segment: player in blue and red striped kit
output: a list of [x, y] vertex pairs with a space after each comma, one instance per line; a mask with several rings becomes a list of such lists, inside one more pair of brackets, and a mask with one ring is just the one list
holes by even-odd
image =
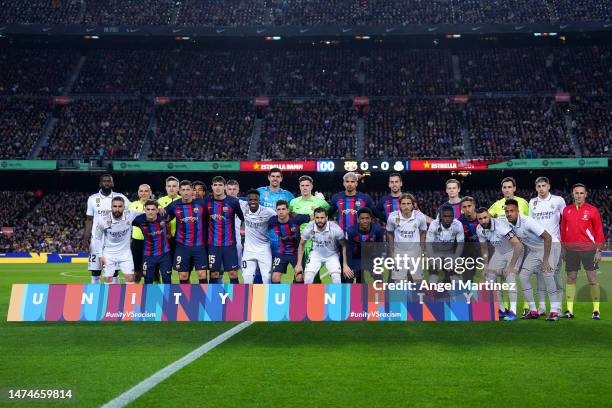
[[382, 243], [384, 241], [385, 233], [384, 229], [377, 224], [373, 222], [373, 212], [368, 208], [363, 208], [358, 211], [358, 225], [351, 226], [346, 233], [346, 238], [348, 245], [348, 263], [353, 272], [356, 283], [363, 283], [362, 268], [362, 244], [370, 242], [378, 242]]
[[210, 278], [210, 283], [222, 283], [222, 275], [223, 271], [228, 272], [230, 283], [235, 284], [239, 283], [237, 271], [239, 267], [239, 260], [236, 245], [241, 236], [236, 237], [236, 215], [240, 220], [244, 221], [244, 216], [239, 203], [238, 199], [226, 195], [225, 190], [226, 180], [221, 176], [217, 176], [212, 179], [212, 197], [206, 200], [209, 217], [208, 232], [208, 244], [209, 262], [211, 271]]
[[339, 226], [346, 232], [352, 226], [357, 224], [357, 212], [362, 208], [366, 208], [374, 209], [374, 203], [370, 196], [357, 190], [358, 177], [354, 172], [348, 172], [343, 177], [343, 183], [345, 191], [336, 194], [332, 197], [328, 214], [331, 216], [337, 212], [338, 214], [337, 218]]
[[461, 215], [461, 199], [460, 195], [461, 187], [460, 181], [456, 179], [448, 179], [445, 184], [446, 184], [446, 191], [448, 198], [446, 202], [441, 204], [438, 208], [438, 215], [441, 208], [445, 206], [449, 206], [453, 209], [454, 219], [458, 219]]
[[389, 176], [389, 184], [390, 194], [383, 196], [379, 201], [376, 207], [375, 214], [381, 221], [386, 221], [390, 213], [400, 210], [399, 203], [399, 199], [402, 194], [402, 181], [400, 173], [391, 173]]
[[147, 200], [144, 205], [145, 213], [136, 217], [131, 226], [140, 228], [144, 237], [143, 268], [145, 275], [145, 284], [151, 284], [154, 280], [156, 270], [158, 269], [164, 284], [171, 284], [172, 263], [170, 255], [170, 247], [168, 239], [168, 230], [169, 226], [167, 222], [166, 217], [158, 214], [159, 204], [154, 200]]
[[[481, 256], [481, 249], [477, 233], [477, 228], [479, 224], [477, 219], [476, 208], [476, 203], [474, 198], [467, 196], [461, 200], [461, 211], [462, 213], [459, 219], [463, 226], [465, 243], [463, 249], [462, 257], [475, 259]], [[476, 271], [476, 267], [468, 268], [466, 262], [466, 269], [462, 276], [463, 281], [473, 280]]]
[[165, 209], [169, 220], [176, 218], [177, 222], [175, 258], [175, 267], [179, 274], [180, 284], [189, 284], [189, 272], [195, 267], [200, 283], [207, 283], [208, 266], [207, 245], [207, 233], [208, 213], [205, 199], [193, 199], [193, 191], [191, 181], [183, 180], [179, 185], [181, 198], [170, 203]]
[[[300, 230], [300, 225], [310, 222], [311, 218], [309, 215], [296, 215], [290, 218], [289, 207], [289, 203], [285, 200], [278, 200], [276, 204], [276, 209], [277, 215], [270, 218], [268, 222], [268, 228], [271, 234], [275, 235], [278, 243], [273, 252], [272, 283], [280, 283], [282, 275], [286, 273], [287, 268], [290, 264], [295, 268], [297, 261], [297, 251], [301, 237]], [[303, 283], [303, 274], [295, 274], [295, 283]]]

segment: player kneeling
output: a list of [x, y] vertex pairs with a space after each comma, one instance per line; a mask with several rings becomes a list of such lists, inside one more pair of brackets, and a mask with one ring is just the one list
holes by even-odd
[[103, 269], [103, 277], [106, 284], [111, 284], [116, 270], [121, 271], [124, 276], [126, 283], [130, 284], [134, 283], [134, 265], [130, 245], [132, 229], [132, 223], [135, 218], [142, 213], [125, 210], [125, 200], [121, 197], [116, 197], [112, 199], [111, 208], [111, 214], [103, 217], [99, 218], [94, 227], [94, 238], [96, 242], [95, 247], [97, 251], [97, 256]]
[[[298, 249], [298, 255], [297, 264], [295, 270], [296, 275], [305, 272], [304, 283], [309, 284], [313, 283], [315, 275], [319, 272], [323, 265], [326, 266], [334, 284], [341, 283], [341, 272], [348, 279], [354, 279], [354, 274], [347, 263], [348, 258], [347, 253], [345, 236], [343, 230], [335, 223], [328, 222], [328, 216], [325, 208], [318, 208], [314, 210], [314, 222], [307, 225], [302, 234]], [[312, 247], [306, 267], [302, 269], [302, 263], [305, 247], [308, 240], [312, 240]], [[339, 256], [340, 252], [339, 247], [342, 247], [343, 263], [341, 268]]]
[[[502, 276], [507, 283], [510, 283], [511, 287], [508, 291], [510, 302], [510, 311], [500, 311], [499, 317], [509, 321], [517, 319], [516, 311], [517, 301], [516, 283], [517, 265], [518, 259], [523, 255], [523, 247], [521, 243], [515, 235], [511, 227], [506, 222], [491, 217], [487, 209], [482, 207], [477, 210], [477, 219], [479, 224], [477, 228], [477, 233], [481, 246], [481, 251], [485, 259], [487, 259], [488, 250], [487, 243], [490, 243], [494, 248], [494, 254], [488, 261], [485, 271], [485, 279], [490, 282], [495, 282], [498, 276]], [[501, 293], [497, 290], [499, 305], [502, 305]]]
[[133, 226], [141, 229], [144, 237], [143, 266], [143, 271], [145, 275], [145, 284], [152, 284], [154, 281], [156, 270], [159, 270], [163, 284], [171, 284], [172, 263], [170, 255], [170, 247], [168, 239], [168, 224], [165, 216], [159, 215], [158, 211], [159, 206], [157, 202], [153, 200], [148, 200], [145, 204], [145, 213], [136, 217], [132, 223]]

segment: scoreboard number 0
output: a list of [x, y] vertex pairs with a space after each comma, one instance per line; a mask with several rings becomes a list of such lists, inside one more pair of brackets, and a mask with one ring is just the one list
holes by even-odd
[[390, 166], [389, 164], [390, 163], [386, 161], [382, 161], [380, 166], [382, 171], [388, 171]]

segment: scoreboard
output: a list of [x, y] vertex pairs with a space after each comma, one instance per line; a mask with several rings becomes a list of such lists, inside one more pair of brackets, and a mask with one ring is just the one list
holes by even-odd
[[317, 172], [343, 172], [356, 171], [379, 172], [401, 172], [409, 170], [409, 161], [398, 159], [388, 159], [386, 160], [318, 160], [316, 167]]

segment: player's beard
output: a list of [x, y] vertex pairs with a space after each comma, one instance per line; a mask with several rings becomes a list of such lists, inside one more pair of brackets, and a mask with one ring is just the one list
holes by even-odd
[[113, 217], [116, 219], [118, 219], [122, 217], [123, 213], [124, 212], [112, 212]]
[[112, 188], [101, 187], [101, 190], [104, 195], [108, 195], [112, 192]]
[[316, 225], [318, 229], [323, 229], [325, 226], [327, 222], [319, 223], [320, 222], [315, 222]]
[[491, 227], [491, 222], [490, 222], [486, 224], [482, 224], [482, 227], [485, 229], [489, 230]]

